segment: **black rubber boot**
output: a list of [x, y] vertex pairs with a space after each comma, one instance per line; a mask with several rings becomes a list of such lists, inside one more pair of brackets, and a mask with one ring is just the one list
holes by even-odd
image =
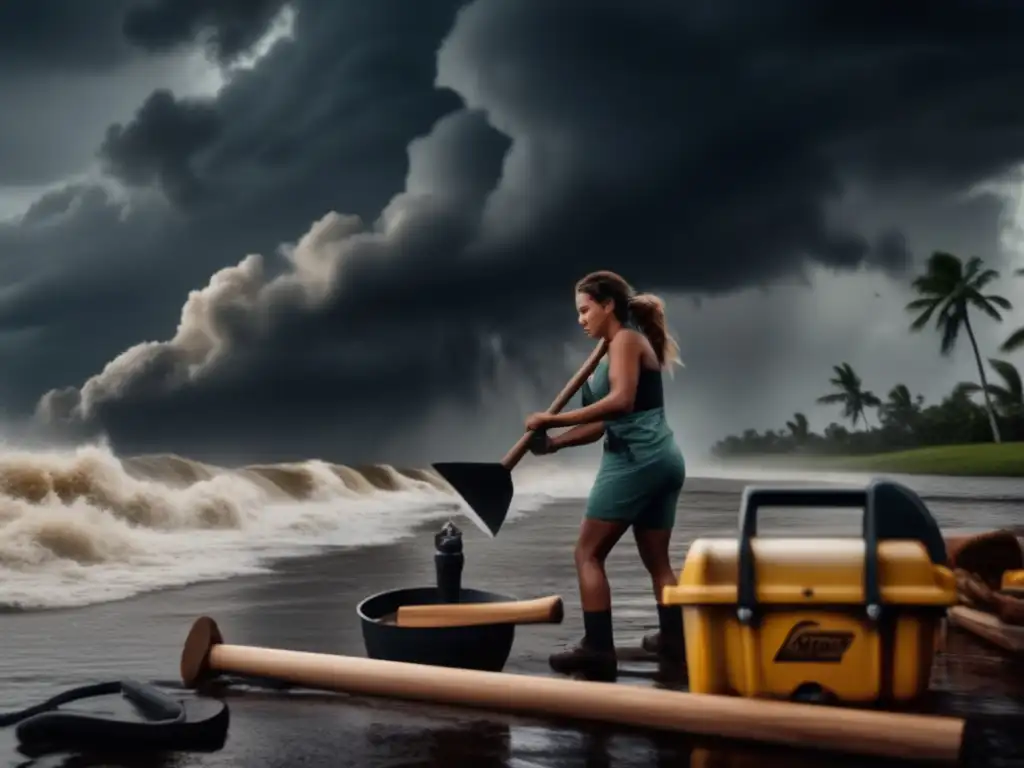
[[549, 664], [552, 670], [561, 674], [573, 676], [580, 676], [593, 680], [614, 680], [617, 674], [617, 661], [615, 652], [590, 647], [585, 637], [579, 644], [572, 646], [566, 650], [552, 654], [549, 658]]
[[554, 671], [567, 675], [581, 675], [591, 679], [614, 679], [617, 673], [617, 661], [614, 646], [610, 610], [597, 612], [584, 612], [585, 636], [581, 642], [564, 651], [552, 654], [549, 658], [549, 664]]
[[641, 646], [645, 651], [657, 655], [663, 659], [677, 663], [685, 663], [685, 643], [683, 630], [682, 611], [679, 606], [664, 606], [660, 604], [657, 606], [659, 618], [659, 631], [648, 635], [642, 639]]

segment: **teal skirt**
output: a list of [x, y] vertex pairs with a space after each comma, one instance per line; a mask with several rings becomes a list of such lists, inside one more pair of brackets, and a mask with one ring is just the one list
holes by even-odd
[[588, 519], [625, 523], [641, 529], [670, 529], [674, 526], [678, 500], [685, 481], [685, 462], [681, 451], [671, 438], [654, 452], [648, 452], [640, 459], [626, 451], [616, 452], [606, 447], [596, 479], [588, 497], [585, 514]]

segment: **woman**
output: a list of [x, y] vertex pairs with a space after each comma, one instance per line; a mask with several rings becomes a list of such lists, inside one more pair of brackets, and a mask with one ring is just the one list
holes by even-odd
[[[668, 554], [678, 499], [685, 479], [685, 462], [664, 413], [662, 371], [679, 361], [677, 345], [667, 330], [662, 300], [650, 294], [637, 295], [622, 277], [606, 270], [586, 275], [575, 287], [579, 323], [590, 337], [608, 340], [608, 352], [582, 390], [583, 407], [558, 414], [534, 413], [526, 419], [527, 430], [537, 430], [532, 452], [545, 455], [567, 447], [592, 443], [604, 437], [604, 449], [598, 474], [590, 493], [575, 552], [586, 637], [578, 645], [550, 657], [551, 668], [562, 673], [615, 674], [616, 660], [612, 628], [610, 590], [604, 567], [606, 558], [627, 528], [632, 527], [641, 558], [651, 578], [658, 607], [660, 632], [643, 638], [643, 648], [675, 661], [683, 658], [682, 610], [661, 605], [662, 588], [676, 581]], [[550, 438], [544, 430], [570, 426], [569, 430]]]

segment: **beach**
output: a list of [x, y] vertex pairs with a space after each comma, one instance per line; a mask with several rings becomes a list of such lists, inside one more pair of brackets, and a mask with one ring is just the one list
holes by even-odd
[[[507, 672], [548, 675], [547, 654], [581, 637], [582, 627], [571, 554], [586, 484], [557, 477], [533, 485], [524, 482], [510, 519], [497, 537], [490, 539], [438, 499], [409, 507], [405, 519], [398, 514], [372, 536], [364, 517], [353, 518], [354, 544], [341, 544], [343, 527], [322, 534], [338, 544], [302, 546], [297, 537], [287, 542], [289, 550], [243, 573], [214, 580], [135, 592], [132, 596], [67, 607], [41, 607], [0, 612], [2, 712], [37, 703], [64, 688], [103, 679], [177, 680], [182, 643], [194, 619], [204, 614], [215, 618], [229, 643], [365, 656], [355, 606], [363, 597], [381, 590], [434, 583], [433, 534], [450, 515], [463, 532], [467, 551], [463, 585], [529, 597], [558, 593], [566, 602], [564, 623], [518, 627]], [[704, 743], [685, 738], [431, 706], [299, 691], [276, 691], [246, 685], [223, 690], [231, 709], [231, 724], [225, 748], [215, 753], [175, 755], [160, 763], [148, 757], [85, 756], [69, 763], [53, 757], [30, 761], [16, 753], [12, 729], [0, 729], [0, 765], [335, 766], [538, 766], [820, 765], [820, 757], [754, 747]], [[1012, 711], [1024, 673], [977, 642], [953, 632], [950, 657], [934, 672], [945, 712]], [[1024, 485], [1019, 481], [909, 478], [905, 481], [922, 494], [944, 531], [973, 531], [1020, 524]], [[695, 478], [686, 482], [673, 546], [673, 560], [678, 569], [693, 538], [703, 535], [734, 535], [743, 478]], [[633, 646], [657, 623], [651, 588], [628, 533], [608, 560], [617, 646]], [[765, 515], [761, 533], [857, 535], [860, 519], [856, 513], [782, 510]], [[191, 562], [202, 563], [204, 533], [192, 530]], [[94, 581], [110, 594], [117, 594], [117, 578], [107, 575]], [[222, 542], [209, 548], [209, 558], [231, 557]], [[23, 566], [17, 591], [28, 594], [29, 572]], [[865, 759], [834, 760], [835, 765], [865, 765]], [[983, 686], [983, 697], [964, 695], [973, 686]], [[623, 684], [651, 685], [640, 677]], [[208, 570], [227, 567], [211, 561]]]

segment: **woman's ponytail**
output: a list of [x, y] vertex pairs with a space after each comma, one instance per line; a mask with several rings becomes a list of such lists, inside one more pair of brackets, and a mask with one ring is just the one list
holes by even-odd
[[629, 312], [639, 329], [649, 340], [663, 369], [669, 369], [673, 363], [682, 364], [677, 343], [668, 330], [663, 299], [653, 294], [640, 292], [629, 299]]

